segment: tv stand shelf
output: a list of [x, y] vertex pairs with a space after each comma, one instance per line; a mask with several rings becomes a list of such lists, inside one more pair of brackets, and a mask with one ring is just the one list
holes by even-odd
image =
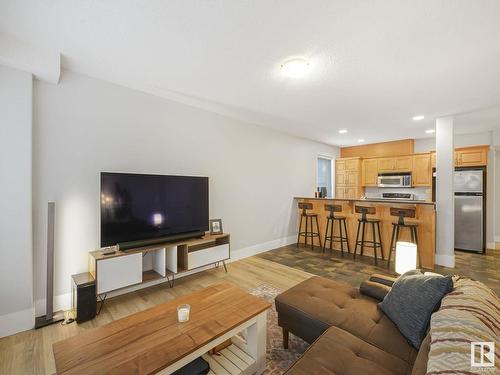
[[225, 269], [225, 261], [230, 259], [230, 234], [211, 235], [206, 233], [203, 237], [163, 243], [123, 251], [119, 250], [112, 254], [104, 255], [102, 250], [93, 251], [89, 253], [89, 271], [96, 281], [97, 291], [99, 295], [140, 284], [148, 284], [153, 281], [158, 280], [168, 281], [172, 288], [175, 276], [188, 272], [193, 273], [205, 266], [223, 263]]

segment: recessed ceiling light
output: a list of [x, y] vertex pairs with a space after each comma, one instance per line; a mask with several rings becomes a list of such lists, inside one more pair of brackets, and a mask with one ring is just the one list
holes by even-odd
[[304, 76], [308, 73], [310, 69], [310, 65], [308, 61], [302, 58], [293, 58], [281, 64], [281, 69], [284, 75], [291, 78], [300, 78]]
[[337, 132], [340, 134], [345, 134], [349, 131], [346, 129], [341, 129]]
[[425, 117], [422, 115], [419, 115], [415, 116], [411, 119], [414, 121], [419, 121], [424, 119]]
[[362, 143], [366, 141], [363, 139], [358, 139], [358, 143]]
[[428, 134], [432, 134], [435, 133], [435, 129], [427, 129], [425, 132]]

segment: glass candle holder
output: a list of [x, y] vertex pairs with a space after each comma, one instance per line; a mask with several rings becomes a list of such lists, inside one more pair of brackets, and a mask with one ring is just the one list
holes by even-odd
[[185, 322], [189, 321], [190, 307], [190, 305], [188, 304], [182, 304], [177, 307], [178, 317], [178, 321], [181, 322]]

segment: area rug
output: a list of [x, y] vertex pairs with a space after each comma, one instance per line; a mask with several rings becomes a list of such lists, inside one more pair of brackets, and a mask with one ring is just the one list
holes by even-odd
[[272, 307], [268, 310], [267, 319], [267, 349], [266, 368], [263, 373], [271, 375], [282, 374], [304, 353], [308, 345], [305, 341], [291, 334], [289, 338], [289, 349], [283, 349], [282, 330], [278, 325], [278, 317], [274, 302], [274, 298], [282, 291], [267, 283], [263, 283], [257, 287], [249, 290], [249, 293], [263, 299], [272, 304]]

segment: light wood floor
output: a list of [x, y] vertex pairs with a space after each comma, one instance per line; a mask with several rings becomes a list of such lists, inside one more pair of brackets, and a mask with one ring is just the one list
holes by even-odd
[[107, 301], [101, 313], [96, 319], [79, 325], [75, 323], [65, 326], [57, 324], [37, 330], [31, 330], [0, 339], [0, 374], [55, 374], [55, 369], [52, 348], [53, 343], [80, 333], [91, 328], [101, 326], [112, 321], [208, 286], [216, 282], [226, 281], [246, 290], [253, 288], [263, 283], [267, 283], [281, 289], [285, 290], [312, 276], [311, 274], [270, 261], [254, 257], [228, 264], [228, 273], [224, 272], [222, 268], [210, 270], [176, 280], [175, 288], [170, 289], [166, 283], [113, 298]]

